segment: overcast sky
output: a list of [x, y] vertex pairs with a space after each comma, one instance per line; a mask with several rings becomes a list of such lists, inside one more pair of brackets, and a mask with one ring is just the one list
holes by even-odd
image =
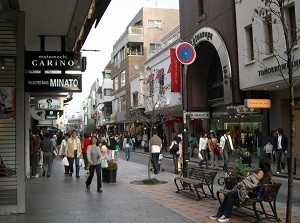
[[100, 84], [102, 83], [101, 74], [111, 58], [111, 54], [113, 49], [113, 45], [125, 30], [126, 27], [133, 18], [142, 7], [174, 8], [179, 9], [179, 0], [112, 0], [101, 20], [96, 29], [93, 27], [82, 49], [93, 50], [100, 50], [100, 52], [89, 52], [83, 51], [82, 54], [87, 57], [87, 70], [82, 74], [83, 80], [83, 88], [82, 93], [74, 93], [73, 96], [74, 99], [70, 102], [67, 108], [69, 117], [80, 111], [80, 105], [88, 95], [92, 85], [97, 78], [100, 80]]

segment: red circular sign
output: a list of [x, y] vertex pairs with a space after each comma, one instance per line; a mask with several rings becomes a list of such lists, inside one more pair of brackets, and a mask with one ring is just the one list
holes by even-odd
[[182, 42], [184, 43], [180, 43], [176, 48], [175, 53], [176, 51], [176, 56], [180, 63], [188, 65], [193, 63], [196, 58], [196, 52], [194, 47], [190, 44], [186, 42]]

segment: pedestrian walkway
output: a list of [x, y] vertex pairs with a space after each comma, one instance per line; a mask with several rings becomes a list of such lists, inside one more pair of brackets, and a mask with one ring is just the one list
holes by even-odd
[[[167, 182], [167, 184], [151, 185], [139, 185], [131, 184], [130, 182], [147, 178], [147, 167], [143, 165], [121, 159], [118, 162], [119, 166], [117, 178], [117, 183], [113, 184], [103, 183], [103, 193], [96, 192], [96, 179], [92, 183], [90, 192], [85, 189], [85, 172], [81, 170], [81, 178], [77, 179], [63, 174], [64, 171], [59, 159], [54, 159], [53, 174], [48, 178], [30, 178], [26, 183], [26, 214], [20, 214], [5, 216], [0, 216], [0, 222], [7, 223], [13, 222], [16, 223], [56, 223], [91, 222], [104, 223], [109, 222], [113, 223], [124, 222], [150, 222], [164, 223], [195, 222], [217, 222], [212, 220], [208, 219], [209, 215], [215, 213], [218, 207], [218, 201], [210, 199], [204, 199], [197, 201], [193, 198], [180, 194], [175, 193], [176, 189], [173, 181], [175, 176], [173, 173], [166, 172], [162, 172], [155, 176], [156, 178]], [[230, 219], [230, 222], [253, 222], [253, 219], [242, 216], [235, 216]], [[279, 216], [284, 221], [285, 214], [284, 210], [279, 210]], [[300, 222], [300, 216], [294, 216], [293, 221]]]
[[[273, 175], [277, 177], [288, 178], [287, 165], [287, 160], [286, 163], [286, 167], [283, 173], [277, 174], [276, 172], [277, 168], [277, 164], [273, 161], [271, 163], [271, 168], [273, 172]], [[236, 164], [237, 155], [234, 151], [229, 157], [229, 165], [230, 167], [234, 167]], [[250, 169], [253, 170], [257, 169], [258, 167], [259, 159], [260, 157], [255, 155], [253, 155], [252, 158], [252, 165]], [[294, 179], [300, 180], [300, 158], [299, 158], [297, 159], [296, 160], [296, 174], [294, 175]], [[190, 158], [190, 162], [189, 163], [195, 164], [199, 164], [199, 158]], [[172, 155], [168, 152], [164, 152], [164, 158], [167, 158], [172, 159]], [[133, 152], [144, 153], [144, 149], [137, 149]], [[221, 159], [218, 164], [222, 167], [223, 166], [223, 162]], [[266, 157], [265, 156], [265, 154], [261, 154], [261, 157]]]

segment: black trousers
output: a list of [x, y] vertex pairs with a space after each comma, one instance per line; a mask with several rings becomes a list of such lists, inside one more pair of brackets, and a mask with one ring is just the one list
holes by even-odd
[[96, 169], [97, 177], [97, 190], [102, 188], [101, 173], [101, 164], [97, 164], [99, 165], [90, 165], [89, 169], [90, 173], [90, 174], [86, 182], [86, 185], [90, 185], [94, 176], [94, 173]]
[[230, 218], [232, 214], [233, 204], [239, 200], [238, 195], [238, 190], [232, 190], [226, 194], [222, 204], [220, 208], [219, 209], [218, 216], [226, 215], [225, 216], [225, 217]]

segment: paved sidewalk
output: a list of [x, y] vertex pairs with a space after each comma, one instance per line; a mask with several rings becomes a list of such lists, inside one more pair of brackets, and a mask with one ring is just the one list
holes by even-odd
[[[118, 160], [119, 166], [117, 180], [117, 184], [103, 184], [103, 193], [96, 193], [96, 178], [92, 183], [90, 192], [85, 189], [85, 173], [81, 170], [81, 178], [70, 177], [63, 174], [63, 166], [61, 166], [59, 159], [55, 159], [53, 167], [53, 173], [50, 178], [36, 178], [28, 179], [26, 186], [26, 214], [22, 214], [5, 216], [0, 216], [0, 223], [12, 223], [52, 223], [91, 222], [104, 223], [109, 222], [113, 223], [124, 222], [176, 223], [187, 222], [217, 222], [207, 219], [209, 215], [216, 212], [218, 205], [218, 201], [205, 198], [199, 201], [183, 194], [175, 194], [176, 188], [173, 182], [175, 175], [167, 172], [162, 172], [154, 176], [160, 180], [167, 181], [167, 184], [153, 185], [140, 185], [130, 184], [130, 182], [147, 178], [147, 167], [143, 165], [121, 159]], [[253, 222], [253, 219], [243, 216], [238, 216], [234, 215], [229, 222]], [[284, 221], [285, 214], [284, 210], [279, 210], [279, 216]], [[294, 216], [293, 222], [300, 222], [300, 216]], [[215, 187], [215, 192], [218, 188], [219, 187]]]

